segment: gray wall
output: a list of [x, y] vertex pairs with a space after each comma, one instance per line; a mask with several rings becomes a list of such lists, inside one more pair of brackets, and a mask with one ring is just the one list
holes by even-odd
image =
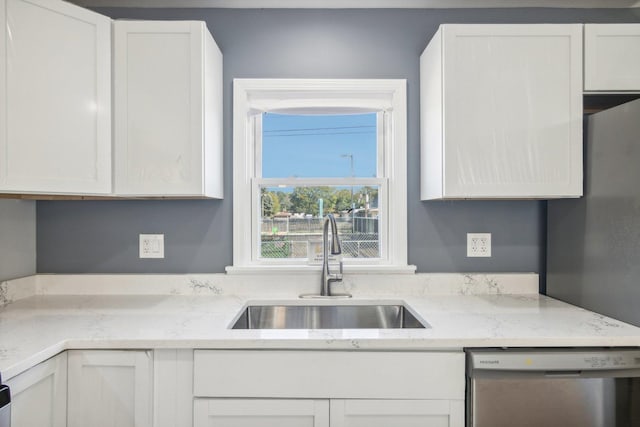
[[36, 202], [19, 200], [0, 199], [0, 281], [36, 274]]
[[[232, 184], [231, 91], [233, 78], [403, 78], [408, 80], [408, 185], [409, 262], [416, 265], [419, 272], [490, 271], [545, 272], [545, 201], [498, 201], [420, 202], [419, 197], [419, 56], [440, 23], [481, 22], [640, 22], [640, 9], [623, 10], [551, 9], [349, 10], [132, 9], [96, 9], [114, 18], [167, 19], [196, 19], [205, 21], [224, 54], [225, 196], [224, 201], [168, 201], [38, 202], [38, 271], [66, 273], [104, 272], [155, 272], [159, 273], [222, 272], [232, 261]], [[162, 260], [141, 260], [137, 258], [137, 233], [165, 233], [166, 258]], [[492, 232], [493, 258], [466, 258], [466, 232]]]

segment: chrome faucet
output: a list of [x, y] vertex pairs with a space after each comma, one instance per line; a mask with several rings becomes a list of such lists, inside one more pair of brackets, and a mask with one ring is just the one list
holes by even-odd
[[[333, 255], [337, 255], [342, 254], [340, 240], [338, 234], [338, 230], [334, 215], [329, 214], [324, 218], [323, 231], [323, 256], [320, 294], [301, 294], [299, 298], [350, 298], [353, 296], [348, 293], [333, 293], [331, 290], [331, 283], [342, 281], [343, 273], [343, 264], [340, 260], [339, 267], [339, 273], [331, 273], [329, 266], [329, 251]], [[329, 245], [328, 237], [329, 229], [329, 225], [331, 226], [332, 238], [331, 245]]]
[[340, 241], [336, 222], [333, 214], [328, 214], [325, 218], [323, 228], [323, 262], [321, 278], [321, 296], [331, 296], [331, 291], [330, 284], [334, 282], [342, 282], [343, 264], [341, 260], [339, 264], [339, 273], [330, 274], [329, 263], [329, 256], [328, 233], [329, 225], [331, 225], [332, 238], [331, 245], [331, 255], [338, 255], [342, 253]]

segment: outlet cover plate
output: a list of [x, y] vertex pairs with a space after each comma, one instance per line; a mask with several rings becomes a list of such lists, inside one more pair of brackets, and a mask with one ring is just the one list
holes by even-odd
[[467, 233], [467, 257], [491, 257], [491, 233]]
[[164, 234], [139, 234], [139, 258], [164, 258]]

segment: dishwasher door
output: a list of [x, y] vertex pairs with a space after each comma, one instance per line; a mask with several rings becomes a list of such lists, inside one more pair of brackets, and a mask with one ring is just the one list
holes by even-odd
[[528, 427], [551, 426], [576, 427], [640, 427], [640, 351], [551, 351], [535, 352], [505, 351], [470, 352], [468, 360], [467, 411], [467, 425], [471, 427]]
[[9, 387], [5, 385], [0, 385], [0, 427], [11, 427], [11, 403], [10, 396]]

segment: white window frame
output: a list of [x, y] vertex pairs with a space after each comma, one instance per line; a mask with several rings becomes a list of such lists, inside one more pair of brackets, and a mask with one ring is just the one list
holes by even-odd
[[[413, 273], [416, 267], [407, 265], [407, 144], [406, 79], [234, 79], [233, 125], [233, 266], [226, 267], [228, 273], [254, 273], [293, 271], [316, 271], [321, 267], [293, 260], [276, 260], [259, 258], [256, 245], [259, 240], [259, 186], [282, 180], [261, 178], [261, 165], [256, 162], [259, 147], [257, 121], [252, 118], [261, 112], [303, 108], [346, 109], [350, 111], [384, 111], [384, 119], [378, 129], [385, 134], [378, 146], [378, 178], [371, 178], [371, 184], [380, 186], [379, 192], [380, 206], [386, 206], [382, 213], [379, 228], [381, 257], [368, 259], [344, 258], [345, 272], [383, 272]], [[290, 180], [291, 185], [304, 185], [309, 183], [331, 185], [350, 185], [349, 178], [335, 178], [314, 179], [295, 178]], [[362, 185], [363, 178], [354, 179], [355, 185]]]

